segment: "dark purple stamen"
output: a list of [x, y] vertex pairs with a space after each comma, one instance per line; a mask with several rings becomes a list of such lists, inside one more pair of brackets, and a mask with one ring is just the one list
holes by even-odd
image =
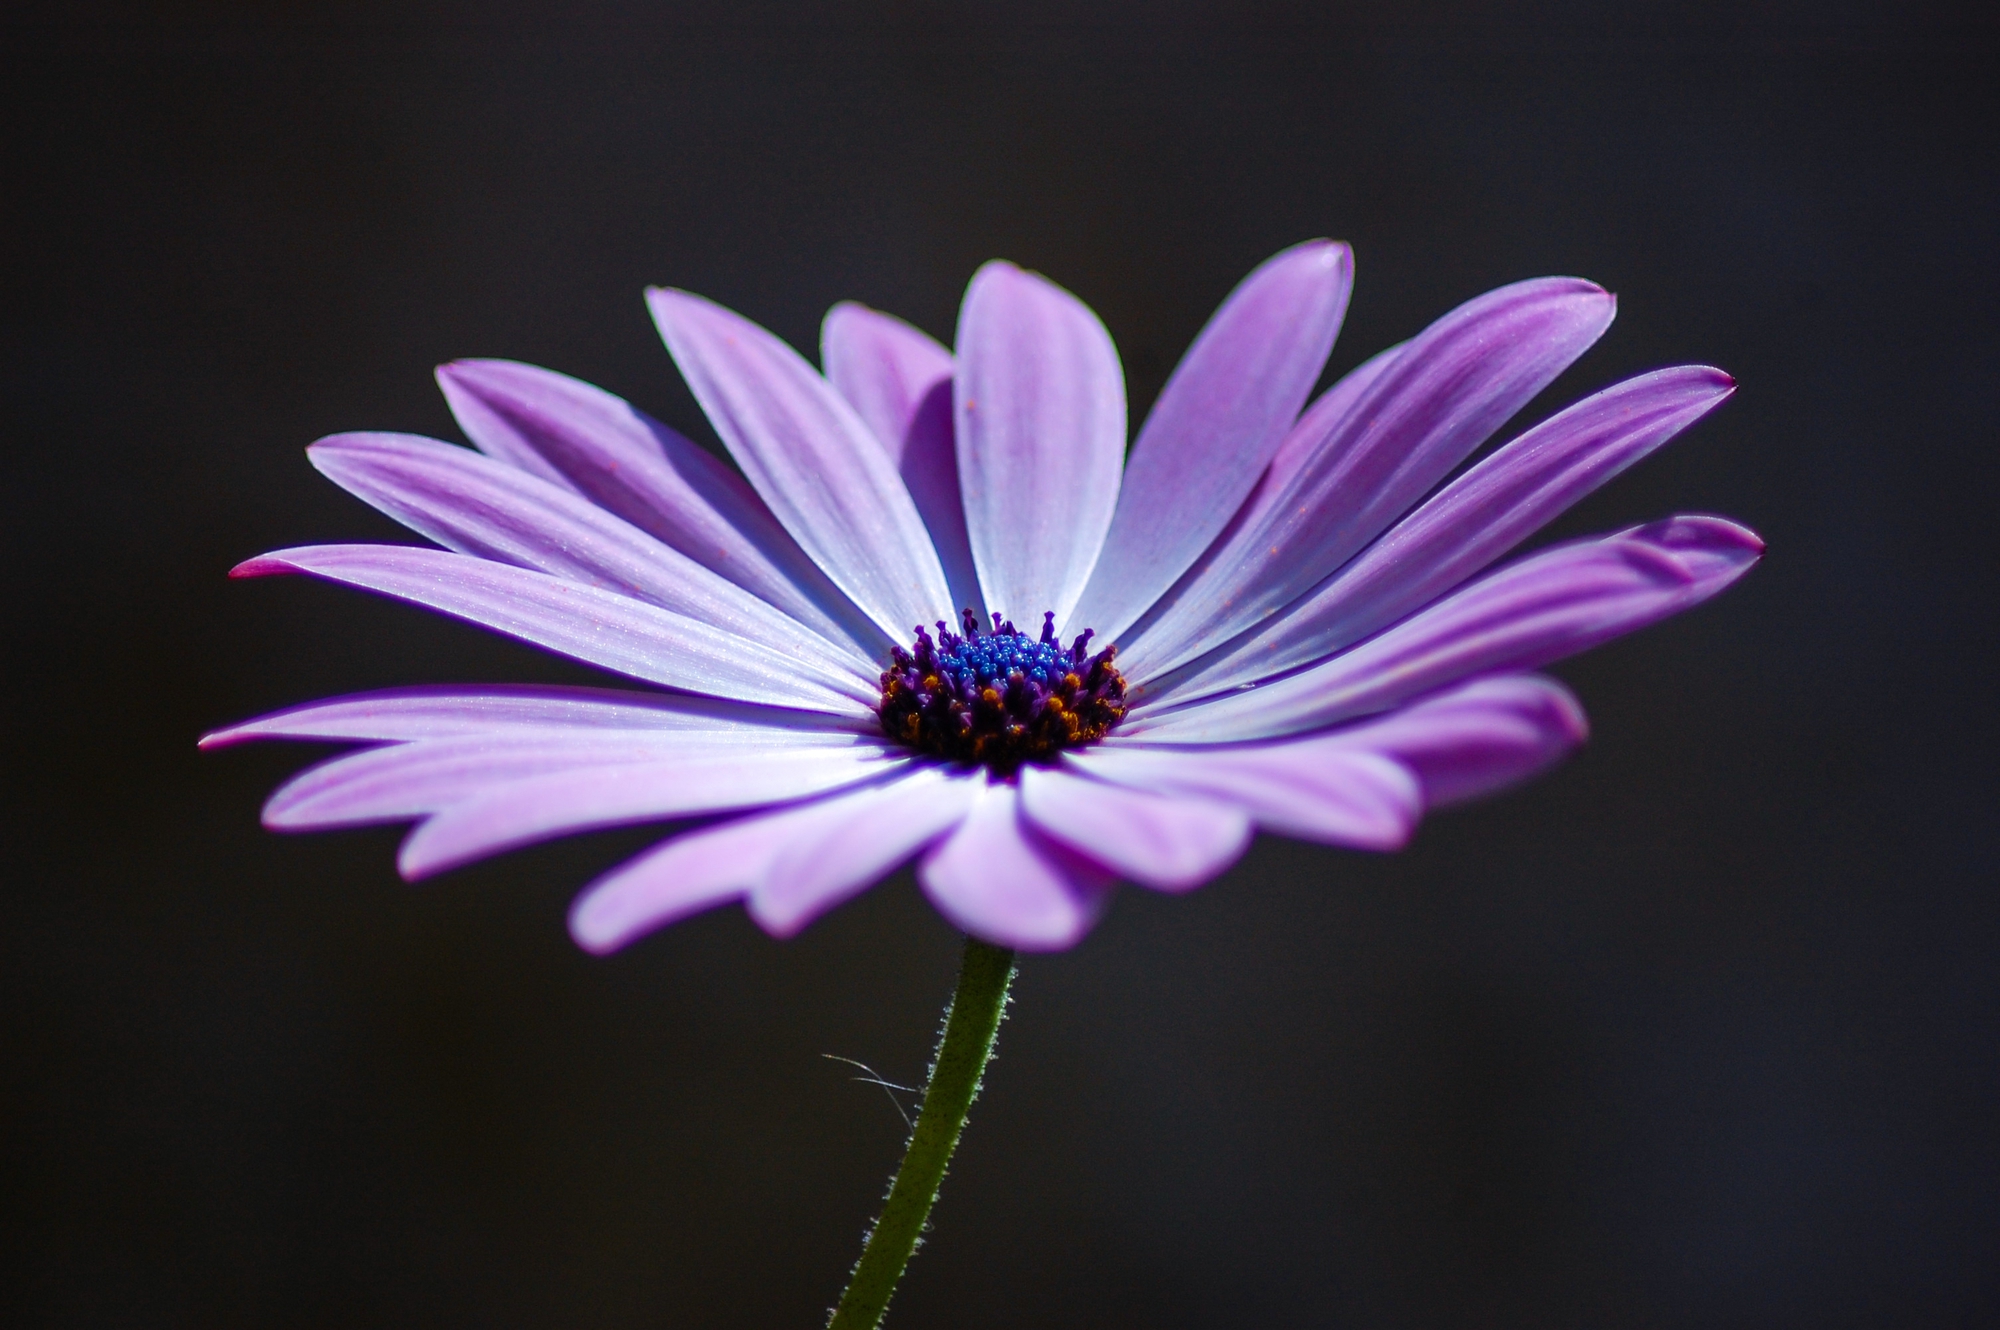
[[1049, 759], [1061, 749], [1089, 744], [1100, 738], [1125, 715], [1125, 682], [1113, 663], [1116, 645], [1089, 656], [1086, 647], [1094, 632], [1086, 630], [1065, 650], [1055, 636], [1053, 612], [1045, 613], [1040, 639], [1031, 639], [995, 612], [991, 630], [982, 634], [978, 616], [970, 608], [962, 611], [963, 637], [938, 621], [936, 641], [919, 626], [912, 649], [894, 648], [891, 665], [881, 676], [882, 699], [878, 712], [886, 734], [914, 749], [949, 760], [984, 765], [1003, 775], [1013, 773], [1024, 762]]

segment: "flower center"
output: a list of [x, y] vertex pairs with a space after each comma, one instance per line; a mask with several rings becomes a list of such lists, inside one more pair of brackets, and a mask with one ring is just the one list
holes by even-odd
[[994, 613], [992, 631], [982, 634], [977, 617], [970, 609], [963, 611], [964, 637], [953, 633], [940, 620], [936, 641], [920, 626], [912, 649], [894, 648], [891, 666], [881, 674], [880, 721], [887, 735], [915, 750], [952, 761], [984, 765], [1002, 775], [1013, 773], [1024, 762], [1049, 759], [1061, 749], [1089, 744], [1100, 738], [1125, 715], [1125, 682], [1114, 665], [1115, 645], [1086, 657], [1086, 646], [1093, 633], [1086, 629], [1066, 651], [1055, 638], [1052, 612], [1046, 614], [1039, 640], [1032, 639]]

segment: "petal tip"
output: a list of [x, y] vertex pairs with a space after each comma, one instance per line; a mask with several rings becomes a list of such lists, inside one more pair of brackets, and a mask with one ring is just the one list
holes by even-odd
[[1356, 846], [1361, 849], [1386, 854], [1397, 853], [1407, 848], [1416, 833], [1416, 824], [1400, 824], [1393, 829], [1386, 829], [1377, 836], [1372, 843]]
[[1751, 529], [1727, 517], [1703, 513], [1681, 513], [1657, 520], [1632, 529], [1627, 534], [1650, 543], [1669, 548], [1734, 548], [1760, 554], [1766, 548], [1762, 538]]
[[1705, 589], [1699, 598], [1704, 599], [1745, 575], [1762, 557], [1766, 545], [1755, 532], [1725, 517], [1703, 514], [1680, 514], [1636, 528], [1627, 534], [1632, 543], [1625, 547], [1632, 557], [1672, 579]]
[[684, 352], [720, 339], [723, 343], [732, 344], [747, 333], [779, 340], [742, 314], [705, 296], [677, 287], [652, 286], [645, 291], [650, 313], [677, 361]]
[[232, 579], [245, 579], [286, 573], [296, 571], [295, 566], [288, 561], [274, 555], [264, 554], [243, 561], [230, 569], [227, 576]]
[[1688, 364], [1661, 370], [1627, 382], [1636, 382], [1640, 380], [1670, 381], [1705, 393], [1710, 402], [1718, 401], [1732, 393], [1738, 385], [1737, 378], [1722, 369], [1707, 364]]
[[342, 432], [321, 437], [304, 448], [309, 464], [324, 474], [328, 474], [328, 465], [350, 454], [367, 450], [370, 436], [361, 432]]
[[1291, 253], [1323, 270], [1330, 270], [1343, 267], [1352, 267], [1352, 248], [1347, 242], [1325, 237], [1316, 237], [1294, 246]]
[[1268, 274], [1283, 274], [1292, 282], [1306, 282], [1318, 289], [1343, 292], [1351, 286], [1353, 275], [1353, 252], [1348, 242], [1322, 237], [1306, 241], [1281, 251], [1256, 269], [1245, 280], [1245, 286]]
[[752, 920], [768, 936], [780, 941], [789, 940], [802, 932], [815, 915], [810, 912], [786, 911], [774, 911], [765, 907], [759, 896], [754, 893], [745, 901], [745, 910]]
[[1615, 294], [1600, 284], [1587, 278], [1575, 276], [1563, 276], [1537, 280], [1533, 279], [1502, 290], [1517, 290], [1538, 287], [1549, 296], [1585, 301], [1600, 301], [1615, 304], [1617, 299]]
[[1588, 323], [1607, 329], [1615, 319], [1618, 306], [1618, 295], [1587, 278], [1569, 278], [1564, 303]]
[[1699, 534], [1699, 543], [1718, 549], [1733, 549], [1747, 554], [1752, 561], [1762, 556], [1766, 549], [1765, 541], [1753, 530], [1726, 517], [1707, 515], [1692, 515], [1674, 520], [1677, 525], [1685, 524]]
[[1590, 732], [1588, 716], [1580, 701], [1568, 688], [1559, 685], [1550, 689], [1550, 699], [1556, 726], [1567, 748], [1574, 748], [1588, 740]]
[[600, 912], [593, 910], [595, 894], [587, 891], [576, 899], [569, 913], [567, 924], [572, 939], [580, 949], [594, 956], [606, 956], [619, 950], [633, 940], [635, 933], [628, 927], [621, 927], [616, 920], [597, 917]]
[[448, 394], [454, 389], [471, 388], [487, 377], [493, 369], [509, 362], [486, 359], [459, 358], [436, 365], [433, 376], [441, 388]]
[[656, 322], [664, 323], [673, 315], [684, 311], [691, 302], [690, 293], [678, 288], [653, 285], [645, 288], [644, 297], [648, 309]]
[[1043, 954], [1069, 950], [1079, 943], [1091, 930], [1097, 920], [1093, 917], [1058, 929], [1040, 930], [1030, 929], [1016, 930], [987, 926], [967, 927], [965, 931], [993, 945], [1028, 953]]
[[439, 861], [425, 851], [419, 838], [424, 826], [420, 822], [402, 844], [396, 859], [396, 870], [404, 882], [413, 884], [438, 873], [452, 866], [451, 862]]

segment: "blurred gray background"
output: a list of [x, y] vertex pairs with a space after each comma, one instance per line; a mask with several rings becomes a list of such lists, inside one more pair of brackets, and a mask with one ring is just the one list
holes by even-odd
[[284, 18], [213, 6], [11, 26], [0, 43], [4, 614], [0, 1108], [5, 1321], [16, 1326], [815, 1326], [840, 1286], [903, 1138], [890, 1104], [821, 1053], [920, 1078], [958, 946], [904, 874], [783, 944], [728, 908], [601, 960], [575, 950], [562, 923], [573, 890], [658, 831], [580, 837], [406, 887], [393, 874], [394, 829], [288, 839], [258, 829], [263, 794], [323, 750], [274, 746], [197, 756], [201, 730], [295, 701], [411, 681], [594, 680], [592, 673], [421, 611], [295, 578], [229, 584], [229, 566], [268, 547], [408, 536], [310, 470], [302, 446], [352, 427], [456, 435], [429, 371], [453, 356], [514, 356], [597, 381], [714, 446], [644, 314], [644, 284], [691, 287], [814, 349], [824, 308], [857, 297], [949, 338], [964, 281], [994, 255], [1047, 271], [1098, 309], [1123, 352], [1136, 421], [1216, 302], [1261, 258], [1316, 234], [1353, 242], [1358, 278], [1334, 373], [1489, 287], [1537, 274], [1578, 273], [1620, 294], [1615, 327], [1523, 420], [1641, 369], [1704, 360], [1739, 376], [1735, 400], [1547, 533], [1552, 539], [1682, 511], [1720, 511], [1758, 528], [1771, 553], [1741, 586], [1699, 611], [1559, 668], [1592, 713], [1592, 744], [1532, 788], [1430, 820], [1408, 852], [1386, 859], [1263, 839], [1232, 873], [1182, 900], [1127, 890], [1083, 946], [1025, 962], [996, 1063], [892, 1327], [1942, 1326], [2000, 1322], [2000, 907], [1995, 900], [1996, 98], [1994, 30], [1899, 11], [1693, 7], [1096, 7], [1087, 26], [1008, 6], [895, 4], [731, 10], [721, 26], [669, 7], [412, 5]]

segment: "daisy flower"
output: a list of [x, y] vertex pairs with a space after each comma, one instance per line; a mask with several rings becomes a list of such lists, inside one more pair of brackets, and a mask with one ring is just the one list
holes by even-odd
[[1605, 332], [1615, 300], [1578, 278], [1527, 280], [1478, 297], [1349, 373], [1308, 405], [1349, 300], [1352, 256], [1343, 244], [1315, 240], [1273, 256], [1231, 293], [1182, 359], [1128, 451], [1123, 375], [1110, 335], [1083, 302], [1041, 276], [993, 261], [969, 283], [951, 350], [885, 313], [841, 303], [825, 318], [820, 369], [742, 315], [677, 289], [647, 293], [663, 339], [740, 473], [620, 399], [565, 375], [505, 360], [455, 361], [437, 377], [471, 448], [398, 433], [336, 434], [307, 450], [319, 471], [434, 545], [320, 545], [263, 554], [232, 574], [306, 573], [458, 617], [631, 679], [645, 688], [485, 686], [400, 689], [317, 702], [210, 733], [204, 747], [272, 737], [366, 745], [303, 772], [270, 797], [264, 823], [284, 831], [414, 821], [397, 863], [410, 880], [554, 836], [636, 822], [689, 824], [584, 889], [569, 921], [580, 945], [604, 953], [689, 914], [735, 900], [782, 937], [914, 858], [923, 891], [955, 926], [1003, 948], [1063, 949], [1088, 932], [1118, 881], [1183, 892], [1227, 869], [1259, 830], [1378, 852], [1404, 845], [1426, 809], [1483, 795], [1542, 771], [1585, 737], [1584, 713], [1569, 690], [1535, 669], [1705, 601], [1746, 572], [1763, 548], [1754, 533], [1716, 516], [1679, 516], [1497, 562], [1555, 516], [1717, 406], [1734, 383], [1712, 367], [1668, 368], [1606, 387], [1460, 470], [1470, 455]]

